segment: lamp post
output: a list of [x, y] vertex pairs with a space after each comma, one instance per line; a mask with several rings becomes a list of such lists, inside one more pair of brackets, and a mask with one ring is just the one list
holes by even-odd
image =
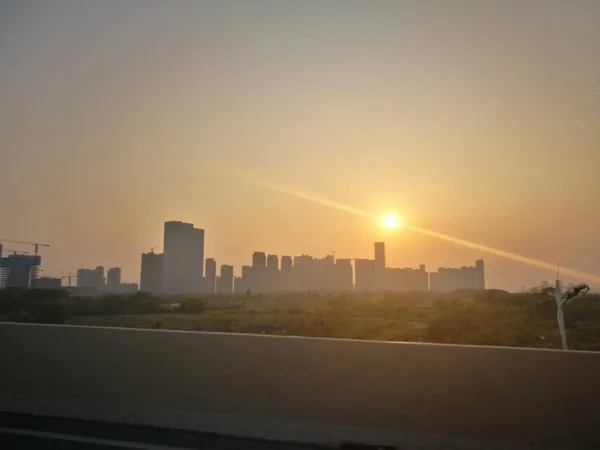
[[559, 330], [561, 336], [562, 348], [564, 350], [568, 350], [564, 317], [563, 310], [563, 305], [570, 300], [582, 296], [590, 290], [589, 286], [583, 283], [575, 285], [569, 288], [563, 293], [562, 290], [562, 286], [560, 281], [557, 276], [555, 290], [555, 298], [557, 306], [557, 319]]

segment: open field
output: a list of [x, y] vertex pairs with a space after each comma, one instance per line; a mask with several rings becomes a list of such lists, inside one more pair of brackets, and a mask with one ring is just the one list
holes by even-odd
[[[154, 295], [142, 292], [125, 295], [110, 294], [94, 298], [71, 297], [62, 290], [0, 290], [0, 311], [3, 320], [22, 322], [61, 323], [77, 325], [168, 329], [198, 331], [250, 333], [336, 338], [510, 346], [548, 348], [561, 348], [556, 322], [556, 307], [551, 290], [536, 293], [512, 294], [502, 291], [466, 291], [441, 294], [428, 292], [363, 294], [353, 293], [291, 293], [232, 295]], [[600, 296], [590, 294], [566, 305], [565, 314], [570, 349], [600, 350]]]

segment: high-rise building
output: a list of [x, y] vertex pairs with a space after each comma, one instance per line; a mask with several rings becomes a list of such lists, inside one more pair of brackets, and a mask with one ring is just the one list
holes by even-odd
[[254, 251], [252, 258], [252, 267], [255, 269], [261, 269], [266, 267], [266, 254], [263, 252]]
[[104, 268], [103, 266], [98, 266], [94, 269], [78, 269], [77, 274], [77, 287], [95, 288], [102, 291], [105, 287]]
[[32, 287], [39, 289], [61, 289], [62, 285], [62, 278], [43, 277], [35, 279], [32, 283]]
[[484, 265], [483, 260], [477, 260], [475, 267], [469, 267], [463, 266], [459, 268], [439, 268], [437, 272], [433, 272], [429, 274], [430, 291], [447, 292], [463, 289], [468, 290], [478, 290], [485, 289], [485, 284]]
[[237, 280], [235, 282], [234, 288], [236, 293], [246, 293], [249, 289], [252, 290], [253, 275], [252, 274], [252, 267], [247, 265], [243, 265], [241, 269], [241, 277]]
[[272, 254], [267, 256], [266, 265], [267, 269], [276, 271], [279, 270], [279, 263], [278, 256]]
[[340, 291], [353, 291], [353, 269], [351, 259], [337, 259], [335, 262], [335, 290]]
[[115, 292], [120, 290], [121, 278], [121, 268], [119, 267], [108, 268], [106, 282], [107, 286], [106, 286], [109, 291]]
[[420, 265], [419, 269], [405, 268], [386, 268], [385, 277], [385, 289], [399, 292], [416, 291], [427, 291], [429, 288], [429, 278], [424, 265]]
[[355, 291], [367, 292], [372, 291], [374, 287], [374, 261], [369, 259], [355, 259]]
[[195, 229], [193, 224], [176, 221], [165, 222], [164, 233], [163, 289], [167, 293], [193, 293], [201, 291], [204, 272], [204, 229]]
[[266, 266], [265, 287], [265, 291], [277, 291], [281, 288], [279, 268], [279, 260], [277, 255], [272, 254], [267, 256]]
[[164, 290], [162, 288], [163, 278], [163, 266], [164, 254], [155, 254], [154, 252], [150, 252], [142, 255], [140, 285], [140, 290], [145, 292], [156, 293], [160, 293]]
[[217, 292], [225, 294], [229, 294], [233, 292], [234, 272], [234, 268], [230, 265], [221, 265], [220, 275], [217, 281]]
[[27, 255], [14, 253], [0, 258], [0, 288], [13, 287], [19, 287], [30, 288], [37, 278], [40, 264], [41, 266], [41, 256], [37, 255]]
[[206, 261], [205, 273], [206, 275], [204, 279], [204, 291], [208, 293], [215, 293], [216, 285], [216, 260], [213, 258], [207, 258]]
[[290, 256], [281, 256], [281, 269], [279, 275], [279, 281], [280, 289], [287, 291], [290, 291], [294, 289], [294, 279], [292, 257]]
[[282, 256], [281, 259], [281, 271], [287, 271], [292, 270], [292, 260], [291, 256]]
[[480, 260], [476, 260], [476, 265], [475, 265], [477, 273], [477, 286], [476, 288], [480, 290], [485, 290], [485, 278], [484, 267], [484, 263], [483, 259], [478, 259]]
[[374, 242], [374, 256], [373, 277], [374, 277], [372, 289], [374, 290], [381, 291], [386, 289], [386, 271], [385, 248], [385, 242]]
[[375, 270], [383, 272], [386, 266], [385, 249], [385, 242], [374, 242], [374, 264]]
[[257, 292], [264, 292], [267, 290], [266, 261], [266, 254], [262, 252], [255, 251], [252, 256], [252, 279], [250, 285], [250, 289]]
[[301, 291], [313, 290], [317, 288], [316, 284], [315, 267], [314, 257], [308, 255], [302, 255], [298, 256], [294, 256], [293, 271], [293, 284], [292, 288]]

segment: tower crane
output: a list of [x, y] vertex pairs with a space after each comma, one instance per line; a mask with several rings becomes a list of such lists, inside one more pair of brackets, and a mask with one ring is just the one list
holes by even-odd
[[77, 276], [78, 275], [76, 275], [68, 274], [70, 275], [62, 276], [61, 279], [67, 279], [68, 281], [68, 287], [71, 287], [72, 285], [72, 279], [75, 278], [76, 280]]
[[26, 255], [30, 253], [28, 252], [18, 250], [10, 249], [3, 248], [3, 251], [9, 252], [13, 254], [13, 255], [22, 254]]
[[39, 249], [40, 246], [45, 247], [50, 247], [50, 245], [48, 244], [41, 243], [37, 242], [23, 241], [4, 239], [0, 239], [0, 242], [5, 242], [17, 244], [30, 245], [34, 246], [35, 251], [34, 253], [37, 257]]

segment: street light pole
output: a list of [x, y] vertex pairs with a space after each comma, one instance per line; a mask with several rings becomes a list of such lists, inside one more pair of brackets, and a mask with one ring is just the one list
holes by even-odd
[[562, 289], [562, 285], [557, 274], [555, 289], [555, 298], [557, 306], [557, 321], [561, 337], [562, 349], [564, 350], [568, 350], [565, 322], [564, 320], [563, 305], [570, 300], [581, 296], [588, 292], [590, 288], [585, 284], [579, 284], [571, 287], [563, 293]]

